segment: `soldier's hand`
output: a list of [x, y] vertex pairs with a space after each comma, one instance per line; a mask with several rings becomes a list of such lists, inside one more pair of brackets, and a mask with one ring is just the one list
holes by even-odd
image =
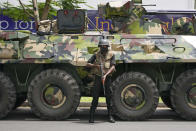
[[102, 81], [105, 82], [107, 75], [105, 75], [102, 77]]

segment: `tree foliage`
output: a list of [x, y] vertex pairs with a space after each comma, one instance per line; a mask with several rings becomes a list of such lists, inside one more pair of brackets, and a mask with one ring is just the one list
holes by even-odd
[[85, 4], [86, 3], [85, 0], [59, 0], [57, 1], [53, 1], [53, 5], [54, 4], [62, 9], [71, 9], [80, 8], [79, 4]]
[[[15, 6], [11, 4], [11, 3], [7, 1], [0, 5], [1, 8], [0, 9], [1, 14], [2, 14], [6, 16], [10, 16], [9, 17], [14, 19], [17, 20], [28, 20], [32, 18], [28, 18], [30, 17], [23, 11], [22, 6]], [[33, 13], [31, 9], [30, 11], [29, 9], [27, 10], [31, 13]], [[28, 6], [30, 5], [26, 5], [24, 6]]]
[[[80, 8], [79, 4], [85, 4], [85, 0], [49, 0], [49, 4], [48, 3], [49, 8], [48, 12], [45, 11], [46, 8], [48, 8], [46, 4], [48, 1], [48, 0], [46, 0], [46, 2], [38, 2], [38, 5], [40, 16], [43, 19], [53, 19], [57, 14], [57, 10], [60, 9], [73, 9]], [[14, 19], [15, 20], [24, 20], [29, 21], [27, 20], [34, 19], [28, 15], [23, 9], [21, 5], [17, 6], [12, 5], [9, 1], [0, 4], [0, 13], [4, 15]], [[29, 4], [24, 5], [26, 11], [33, 15], [33, 7], [32, 0], [29, 0]], [[45, 17], [47, 18], [43, 18], [44, 13], [48, 13], [47, 14]]]

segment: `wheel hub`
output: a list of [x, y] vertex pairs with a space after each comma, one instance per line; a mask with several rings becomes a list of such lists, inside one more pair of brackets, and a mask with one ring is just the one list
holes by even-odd
[[196, 108], [196, 86], [192, 87], [187, 93], [187, 97], [188, 105], [192, 107], [192, 108]]
[[141, 86], [135, 84], [131, 84], [127, 86], [126, 86], [121, 93], [121, 101], [126, 108], [133, 110], [138, 110], [143, 107], [143, 106], [145, 103], [145, 96], [144, 91], [141, 87]]
[[66, 97], [63, 92], [61, 88], [57, 85], [52, 84], [48, 84], [48, 86], [47, 84], [43, 90], [43, 101], [45, 105], [50, 107], [53, 108], [57, 108], [63, 105], [64, 102], [65, 104], [66, 98]]

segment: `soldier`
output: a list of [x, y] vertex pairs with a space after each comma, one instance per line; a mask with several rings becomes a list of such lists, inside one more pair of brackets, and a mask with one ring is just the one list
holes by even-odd
[[[106, 99], [107, 108], [108, 110], [109, 122], [114, 123], [115, 123], [115, 121], [112, 115], [111, 96], [112, 91], [110, 87], [111, 81], [111, 75], [112, 73], [115, 69], [115, 57], [113, 53], [108, 49], [109, 45], [109, 43], [107, 40], [103, 39], [99, 41], [98, 47], [101, 49], [91, 57], [88, 61], [88, 62], [87, 66], [93, 68], [93, 71], [95, 75], [95, 79], [94, 86], [92, 91], [93, 99], [91, 105], [90, 112], [90, 116], [89, 123], [94, 123], [94, 113], [96, 108], [98, 104], [99, 95], [103, 86], [102, 80], [105, 81], [104, 87]], [[101, 70], [101, 65], [103, 65], [103, 70]]]

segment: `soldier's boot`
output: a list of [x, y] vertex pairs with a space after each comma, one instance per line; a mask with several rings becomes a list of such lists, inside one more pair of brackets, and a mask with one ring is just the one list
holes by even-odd
[[95, 109], [91, 107], [90, 111], [89, 122], [90, 123], [94, 123], [94, 117]]
[[108, 114], [109, 120], [108, 121], [112, 123], [115, 123], [115, 120], [113, 116], [112, 117], [112, 112], [111, 108], [108, 108]]

